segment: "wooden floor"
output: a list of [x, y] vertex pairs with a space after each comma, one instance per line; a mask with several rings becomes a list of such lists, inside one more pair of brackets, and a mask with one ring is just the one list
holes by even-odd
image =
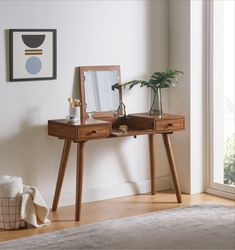
[[183, 207], [196, 204], [200, 204], [208, 202], [215, 202], [235, 206], [235, 202], [231, 200], [203, 193], [204, 194], [188, 195], [183, 194], [183, 203], [178, 205], [174, 192], [160, 192], [155, 195], [137, 195], [121, 198], [112, 199], [103, 201], [93, 202], [83, 204], [81, 222], [74, 222], [74, 206], [61, 207], [55, 212], [50, 212], [51, 225], [36, 229], [34, 228], [29, 228], [11, 231], [0, 231], [0, 241], [2, 241], [35, 235], [58, 230], [82, 225], [95, 223], [101, 221], [121, 218], [136, 215], [167, 209]]

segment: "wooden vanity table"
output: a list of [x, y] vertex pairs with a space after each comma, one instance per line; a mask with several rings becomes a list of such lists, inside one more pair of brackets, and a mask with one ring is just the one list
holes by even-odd
[[[61, 159], [52, 208], [54, 212], [57, 208], [60, 195], [71, 145], [72, 141], [77, 144], [77, 157], [76, 188], [75, 220], [80, 221], [82, 194], [84, 158], [84, 148], [85, 142], [100, 139], [111, 139], [120, 137], [144, 135], [148, 135], [149, 141], [150, 169], [151, 183], [151, 195], [155, 194], [156, 190], [156, 167], [154, 135], [157, 134], [162, 134], [163, 139], [169, 162], [173, 184], [175, 189], [177, 200], [180, 204], [182, 202], [181, 193], [170, 139], [169, 134], [181, 130], [185, 129], [185, 121], [183, 116], [167, 114], [157, 115], [150, 115], [146, 113], [131, 114], [117, 118], [116, 121], [108, 121], [108, 119], [103, 117], [103, 112], [99, 119], [88, 118], [88, 117], [85, 111], [84, 79], [81, 78], [80, 83], [80, 89], [82, 105], [81, 108], [81, 119], [74, 123], [69, 122], [65, 119], [55, 120], [48, 120], [48, 134], [51, 136], [57, 137], [64, 140], [64, 144]], [[125, 132], [120, 131], [118, 128], [120, 124], [124, 124], [128, 126], [128, 130]], [[113, 70], [113, 67], [119, 69], [118, 66], [101, 66], [102, 71], [105, 67]], [[84, 71], [80, 69], [80, 74]], [[97, 70], [98, 67], [92, 67]], [[87, 70], [88, 66], [83, 69]]]

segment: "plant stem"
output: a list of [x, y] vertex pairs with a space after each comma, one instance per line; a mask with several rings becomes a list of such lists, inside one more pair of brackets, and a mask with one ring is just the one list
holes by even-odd
[[157, 91], [154, 91], [154, 97], [151, 105], [150, 112], [151, 114], [152, 112], [152, 111], [155, 101], [157, 93]]
[[[161, 115], [162, 113], [162, 108], [161, 93], [161, 88], [156, 88], [158, 89], [154, 89], [153, 99], [152, 102], [151, 107], [149, 113], [152, 114]], [[155, 102], [157, 101], [157, 103]], [[156, 99], [157, 97], [157, 100]]]

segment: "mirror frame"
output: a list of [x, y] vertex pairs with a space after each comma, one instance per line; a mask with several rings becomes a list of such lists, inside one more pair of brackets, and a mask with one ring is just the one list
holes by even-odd
[[[80, 93], [81, 109], [81, 119], [86, 119], [88, 118], [88, 114], [86, 111], [85, 88], [85, 81], [84, 72], [91, 70], [94, 71], [117, 71], [119, 76], [118, 82], [121, 86], [121, 78], [120, 66], [118, 65], [108, 65], [106, 66], [80, 66], [79, 69], [79, 89]], [[108, 111], [102, 111], [100, 112], [95, 112], [95, 118], [104, 117], [112, 114], [112, 112]], [[121, 103], [122, 99], [122, 91], [121, 87], [119, 89], [119, 100]]]

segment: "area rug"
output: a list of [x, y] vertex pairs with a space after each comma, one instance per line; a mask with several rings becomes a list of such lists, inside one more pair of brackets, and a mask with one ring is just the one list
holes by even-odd
[[8, 241], [0, 243], [0, 249], [29, 250], [38, 249], [42, 250], [53, 249], [59, 250], [70, 249], [106, 249], [110, 250], [115, 249], [191, 249], [235, 249], [235, 208], [216, 204], [206, 204], [204, 205], [197, 205], [189, 207], [173, 209], [115, 220], [97, 223], [95, 224], [77, 227], [31, 237]]

